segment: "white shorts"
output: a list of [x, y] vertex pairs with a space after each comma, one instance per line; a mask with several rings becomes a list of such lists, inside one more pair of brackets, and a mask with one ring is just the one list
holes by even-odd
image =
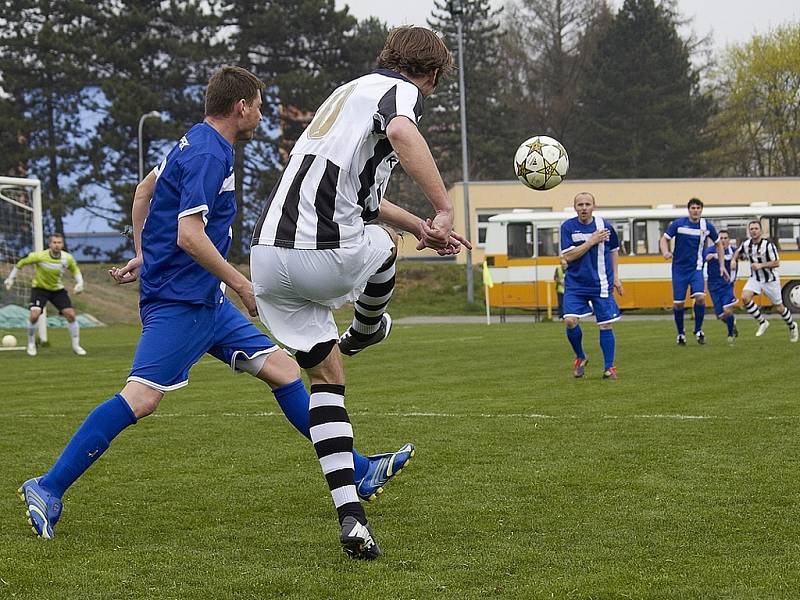
[[353, 247], [319, 250], [297, 249], [260, 245], [251, 247], [251, 273], [260, 319], [269, 330], [273, 338], [294, 351], [308, 352], [318, 343], [340, 338], [331, 310], [357, 299], [366, 286], [368, 280], [392, 255], [394, 244], [388, 232], [378, 225], [367, 225], [361, 244]]
[[751, 277], [750, 276], [743, 289], [748, 290], [756, 294], [763, 294], [767, 296], [774, 305], [783, 304], [780, 280], [777, 280], [769, 282], [760, 282]]

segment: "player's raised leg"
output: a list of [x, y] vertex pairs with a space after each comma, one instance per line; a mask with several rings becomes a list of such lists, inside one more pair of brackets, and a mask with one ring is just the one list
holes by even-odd
[[390, 237], [393, 245], [392, 254], [373, 276], [369, 278], [363, 292], [359, 296], [354, 304], [354, 317], [351, 325], [340, 338], [339, 345], [341, 354], [352, 356], [369, 346], [380, 342], [387, 338], [391, 331], [392, 320], [386, 309], [394, 291], [396, 270], [396, 259], [397, 251], [396, 244], [397, 234], [378, 225], [367, 225], [364, 233], [368, 235], [377, 233], [375, 227], [380, 230], [379, 236], [385, 234]]

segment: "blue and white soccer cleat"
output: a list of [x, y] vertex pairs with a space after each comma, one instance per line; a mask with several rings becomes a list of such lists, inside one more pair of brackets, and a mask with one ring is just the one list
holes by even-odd
[[364, 525], [360, 523], [352, 516], [347, 516], [342, 520], [340, 539], [345, 553], [351, 558], [363, 560], [373, 560], [379, 557], [382, 553], [368, 524]]
[[364, 477], [356, 483], [357, 494], [362, 500], [370, 502], [374, 500], [383, 492], [386, 485], [393, 477], [400, 473], [415, 455], [415, 448], [413, 444], [407, 443], [394, 453], [390, 453], [368, 456], [369, 464], [367, 471]]
[[63, 506], [61, 499], [54, 496], [44, 488], [39, 485], [40, 477], [26, 480], [18, 490], [18, 494], [26, 506], [26, 513], [30, 525], [37, 536], [46, 539], [51, 539], [55, 536], [53, 529], [60, 518]]

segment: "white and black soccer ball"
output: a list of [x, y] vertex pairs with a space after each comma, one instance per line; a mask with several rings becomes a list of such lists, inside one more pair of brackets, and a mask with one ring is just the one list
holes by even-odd
[[515, 174], [520, 181], [529, 188], [542, 191], [551, 189], [557, 185], [566, 177], [569, 167], [569, 160], [566, 150], [558, 141], [550, 137], [542, 135], [537, 135], [528, 139], [520, 145], [515, 154], [514, 161]]

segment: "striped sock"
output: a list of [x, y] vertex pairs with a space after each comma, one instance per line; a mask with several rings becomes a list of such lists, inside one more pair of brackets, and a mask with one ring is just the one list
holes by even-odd
[[790, 329], [793, 328], [794, 323], [790, 309], [786, 306], [781, 314], [781, 317]]
[[744, 307], [747, 312], [755, 319], [759, 322], [759, 324], [763, 323], [765, 320], [759, 308], [752, 299], [744, 306]]
[[345, 385], [315, 384], [311, 386], [309, 419], [310, 435], [333, 499], [340, 523], [348, 516], [352, 516], [363, 525], [367, 523], [366, 517], [357, 495], [354, 480], [354, 466], [352, 453], [353, 445], [353, 432], [344, 403]]
[[355, 304], [354, 318], [351, 327], [353, 334], [365, 337], [373, 334], [380, 329], [381, 321], [393, 293], [395, 282], [396, 260], [392, 259], [391, 263], [383, 265], [373, 276], [368, 279], [367, 285]]

